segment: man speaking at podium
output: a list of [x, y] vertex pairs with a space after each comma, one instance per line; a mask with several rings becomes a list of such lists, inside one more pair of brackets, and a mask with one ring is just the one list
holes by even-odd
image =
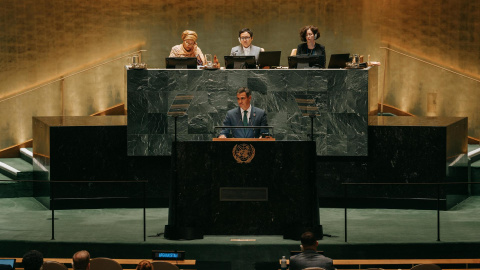
[[[252, 100], [251, 92], [248, 88], [242, 87], [237, 90], [237, 102], [239, 107], [233, 109], [228, 111], [222, 126], [267, 126], [267, 117], [265, 111], [259, 108], [251, 106], [251, 98]], [[237, 128], [232, 130], [232, 134], [234, 138], [257, 138], [261, 137], [260, 132], [265, 133], [269, 131], [265, 129], [260, 130], [258, 129], [250, 129]], [[230, 133], [230, 129], [226, 128], [221, 131], [219, 138], [226, 138], [229, 133]]]

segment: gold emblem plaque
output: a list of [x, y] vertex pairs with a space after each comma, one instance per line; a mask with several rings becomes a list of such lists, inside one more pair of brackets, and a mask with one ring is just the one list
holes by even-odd
[[236, 144], [233, 148], [232, 153], [234, 158], [237, 162], [238, 163], [250, 163], [254, 157], [255, 155], [255, 148], [250, 144]]

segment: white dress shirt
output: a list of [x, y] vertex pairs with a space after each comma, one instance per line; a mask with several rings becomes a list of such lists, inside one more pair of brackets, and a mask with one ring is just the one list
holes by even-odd
[[[247, 120], [248, 118], [247, 122], [251, 122], [248, 120], [250, 120], [251, 110], [251, 104], [250, 106], [247, 110]], [[241, 109], [242, 123], [245, 109], [244, 111], [241, 107], [240, 109]]]

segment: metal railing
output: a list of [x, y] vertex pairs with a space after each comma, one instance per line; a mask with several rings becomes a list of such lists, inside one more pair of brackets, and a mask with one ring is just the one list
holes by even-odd
[[345, 242], [348, 242], [348, 236], [347, 238], [348, 233], [347, 224], [348, 226], [347, 210], [349, 205], [348, 188], [350, 186], [391, 186], [395, 185], [402, 186], [436, 186], [436, 202], [437, 230], [437, 237], [436, 241], [441, 241], [440, 238], [441, 234], [440, 233], [440, 204], [441, 186], [454, 185], [468, 185], [468, 187], [473, 184], [480, 184], [480, 182], [441, 182], [439, 183], [341, 183], [344, 187], [344, 226], [345, 226], [344, 230]]
[[64, 106], [63, 99], [64, 85], [65, 79], [84, 73], [91, 70], [119, 60], [124, 59], [130, 56], [137, 55], [141, 56], [142, 52], [146, 52], [148, 50], [137, 50], [137, 51], [126, 54], [104, 62], [90, 66], [90, 67], [74, 72], [65, 74], [52, 79], [45, 83], [39, 85], [32, 88], [27, 88], [23, 90], [20, 90], [18, 94], [15, 94], [2, 99], [0, 99], [0, 103], [9, 100], [23, 95], [29, 93], [57, 82], [62, 83], [60, 88], [62, 99], [62, 114]]
[[110, 184], [129, 183], [134, 183], [143, 184], [143, 195], [141, 198], [143, 199], [143, 241], [146, 241], [146, 184], [149, 182], [145, 180], [131, 181], [62, 181], [54, 180], [56, 181], [44, 180], [0, 180], [0, 182], [30, 182], [35, 183], [50, 184], [50, 197], [51, 223], [51, 240], [55, 240], [55, 201], [70, 200], [96, 200], [103, 199], [107, 200], [112, 199], [139, 199], [140, 197], [89, 197], [61, 198], [55, 198], [55, 184], [59, 183], [63, 184], [80, 183], [106, 183]]

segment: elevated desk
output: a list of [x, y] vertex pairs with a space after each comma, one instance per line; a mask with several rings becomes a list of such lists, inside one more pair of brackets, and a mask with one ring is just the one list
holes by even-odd
[[178, 141], [209, 141], [219, 134], [214, 134], [214, 126], [221, 126], [227, 111], [237, 106], [236, 92], [239, 87], [247, 87], [253, 91], [252, 105], [266, 110], [269, 125], [275, 127], [275, 137], [277, 141], [296, 141], [309, 140], [311, 119], [303, 114], [299, 101], [308, 101], [317, 116], [313, 119], [317, 156], [367, 156], [368, 116], [376, 113], [378, 101], [377, 95], [378, 67], [372, 67], [365, 69], [315, 69], [305, 70], [297, 69], [249, 70], [180, 70], [164, 69], [126, 70], [128, 123], [128, 156], [170, 156], [174, 132], [174, 121], [172, 117], [167, 117], [167, 113], [176, 95], [185, 94], [193, 96], [186, 116], [178, 118]]

